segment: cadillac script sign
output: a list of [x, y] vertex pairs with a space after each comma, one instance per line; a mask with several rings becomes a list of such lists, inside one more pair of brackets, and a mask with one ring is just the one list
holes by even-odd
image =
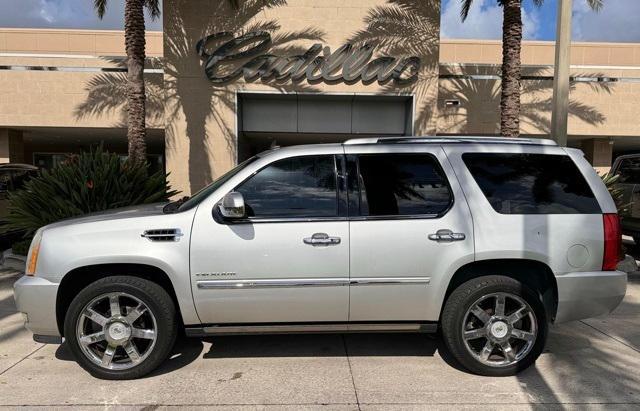
[[[313, 44], [303, 55], [279, 56], [268, 53], [271, 47], [271, 35], [265, 31], [248, 33], [235, 38], [231, 32], [223, 32], [210, 35], [200, 40], [196, 45], [196, 51], [203, 60], [205, 73], [212, 83], [223, 84], [236, 80], [242, 76], [247, 82], [256, 80], [281, 82], [288, 81], [299, 82], [305, 79], [311, 83], [323, 82], [332, 83], [340, 82], [353, 83], [360, 81], [366, 84], [378, 81], [381, 85], [391, 80], [398, 85], [409, 84], [417, 79], [421, 63], [419, 57], [407, 57], [397, 58], [384, 56], [373, 58], [374, 46], [367, 44], [357, 47], [347, 43], [333, 52], [327, 47], [323, 48], [322, 44]], [[208, 46], [226, 41], [209, 53]]]

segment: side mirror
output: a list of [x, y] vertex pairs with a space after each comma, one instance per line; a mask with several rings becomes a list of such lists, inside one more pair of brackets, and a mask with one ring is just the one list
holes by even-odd
[[219, 206], [219, 209], [222, 216], [226, 218], [236, 219], [245, 217], [245, 205], [243, 197], [241, 193], [237, 192], [228, 192], [223, 198]]

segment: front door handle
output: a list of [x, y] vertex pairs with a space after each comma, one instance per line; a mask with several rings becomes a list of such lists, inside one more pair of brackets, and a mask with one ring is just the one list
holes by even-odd
[[304, 238], [303, 241], [306, 244], [314, 246], [324, 246], [335, 245], [340, 244], [342, 238], [338, 237], [332, 237], [325, 233], [315, 233], [310, 237]]
[[428, 237], [429, 240], [440, 242], [446, 242], [461, 241], [465, 239], [466, 237], [464, 233], [455, 233], [448, 229], [440, 229], [434, 234], [429, 234]]

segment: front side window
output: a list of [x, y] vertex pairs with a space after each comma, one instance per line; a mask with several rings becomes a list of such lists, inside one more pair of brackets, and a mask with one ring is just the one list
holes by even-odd
[[180, 206], [178, 210], [181, 211], [186, 211], [196, 206], [214, 192], [221, 186], [253, 162], [254, 162], [259, 158], [254, 156], [246, 160], [230, 170], [211, 183], [207, 186], [201, 189]]
[[434, 157], [427, 154], [401, 153], [397, 154], [375, 154], [358, 156], [361, 199], [359, 206], [361, 216], [409, 216], [438, 215], [446, 211], [452, 202], [452, 195], [444, 173]]
[[268, 218], [284, 218], [333, 217], [337, 216], [337, 197], [335, 163], [334, 156], [330, 155], [306, 156], [283, 159], [275, 162], [264, 168], [236, 188], [244, 197], [246, 211], [248, 217]]
[[583, 176], [570, 157], [563, 155], [504, 153], [467, 153], [462, 155], [463, 160], [475, 180], [492, 207], [498, 212], [504, 214], [596, 214], [602, 212], [591, 189]]

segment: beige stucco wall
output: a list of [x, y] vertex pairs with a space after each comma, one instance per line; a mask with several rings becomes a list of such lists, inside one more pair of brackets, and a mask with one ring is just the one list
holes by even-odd
[[[640, 137], [640, 124], [637, 120], [640, 112], [640, 44], [606, 43], [573, 43], [571, 50], [572, 76], [588, 78], [609, 77], [623, 80], [616, 82], [575, 82], [570, 93], [570, 114], [568, 132], [570, 136]], [[482, 79], [441, 78], [439, 84], [438, 107], [438, 133], [499, 134], [500, 80]], [[552, 80], [543, 78], [553, 77], [554, 42], [524, 42], [522, 56], [523, 76], [539, 77], [535, 79], [522, 79], [522, 101], [521, 134], [544, 135], [549, 133], [551, 116]], [[498, 76], [501, 57], [501, 42], [470, 40], [442, 40], [440, 49], [441, 75], [476, 74]], [[459, 100], [461, 104], [457, 107], [446, 107], [445, 100]]]
[[[386, 0], [290, 0], [286, 2], [249, 0], [240, 2], [240, 10], [232, 10], [227, 1], [211, 0], [164, 0], [165, 64], [165, 91], [166, 147], [167, 165], [171, 172], [172, 185], [187, 194], [200, 188], [231, 167], [236, 161], [236, 91], [243, 90], [279, 92], [414, 94], [416, 108], [414, 129], [418, 133], [431, 133], [435, 131], [435, 106], [437, 90], [437, 75], [439, 24], [439, 1], [415, 0], [415, 10], [401, 10]], [[270, 30], [275, 44], [274, 54], [292, 55], [301, 53], [314, 43], [321, 43], [335, 50], [353, 37], [372, 35], [377, 43], [384, 43], [383, 52], [393, 56], [419, 56], [422, 60], [420, 79], [410, 87], [398, 88], [381, 86], [375, 83], [366, 86], [359, 82], [353, 85], [320, 83], [311, 85], [306, 82], [294, 85], [289, 82], [277, 86], [270, 82], [258, 81], [247, 83], [242, 80], [223, 86], [215, 86], [208, 81], [203, 71], [201, 61], [195, 52], [195, 44], [201, 37], [221, 31], [230, 31], [238, 34], [263, 28]], [[406, 25], [407, 18], [374, 19], [378, 26], [369, 28], [367, 19], [380, 6], [412, 17], [414, 25]], [[272, 3], [275, 7], [264, 7]]]
[[[120, 31], [0, 29], [0, 66], [10, 67], [0, 70], [0, 127], [107, 127], [124, 127], [124, 116], [126, 73], [100, 71], [106, 68], [124, 68], [124, 34]], [[160, 128], [164, 126], [163, 113], [162, 72], [146, 74], [149, 103], [147, 120], [149, 128]], [[147, 37], [147, 54], [150, 58], [147, 67], [161, 69], [162, 32], [148, 32]]]
[[[86, 30], [52, 29], [6, 28], [0, 28], [0, 53], [23, 53], [70, 54], [96, 56], [122, 56], [126, 54], [124, 48], [124, 32], [119, 30]], [[161, 32], [148, 31], [146, 35], [146, 53], [148, 57], [161, 57], [163, 49]]]
[[[632, 66], [640, 66], [640, 43], [611, 43], [589, 42], [573, 42], [571, 48], [571, 65]], [[502, 45], [501, 41], [481, 40], [465, 40], [443, 39], [440, 45], [440, 62], [449, 63], [500, 64], [502, 59]], [[521, 56], [523, 65], [554, 65], [554, 42], [546, 41], [524, 41]]]

